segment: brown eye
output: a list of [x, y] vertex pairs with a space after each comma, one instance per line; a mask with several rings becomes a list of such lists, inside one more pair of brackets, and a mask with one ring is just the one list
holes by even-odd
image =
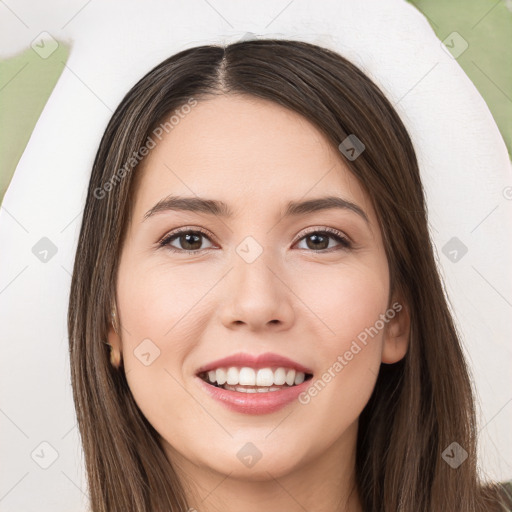
[[336, 244], [330, 244], [331, 240], [335, 240], [342, 249], [349, 249], [351, 244], [338, 230], [325, 229], [323, 230], [311, 231], [301, 238], [298, 242], [306, 241], [306, 248], [314, 251], [329, 252], [332, 250], [340, 250], [336, 248]]
[[[183, 230], [171, 233], [159, 242], [160, 246], [167, 246], [170, 250], [178, 252], [197, 252], [204, 249], [203, 244], [203, 238], [209, 239], [206, 234], [200, 231], [187, 229], [189, 230]], [[171, 243], [177, 241], [181, 247], [177, 247]]]
[[[173, 252], [182, 252], [192, 254], [197, 253], [203, 250], [209, 249], [214, 246], [203, 247], [203, 240], [205, 239], [212, 243], [210, 238], [204, 231], [182, 228], [182, 229], [174, 231], [165, 236], [159, 243], [160, 246], [166, 247]], [[342, 233], [331, 228], [325, 228], [321, 230], [311, 231], [302, 237], [299, 242], [306, 241], [306, 248], [314, 252], [329, 252], [342, 249], [348, 250], [352, 247], [350, 241], [342, 235]], [[335, 243], [331, 243], [334, 239]]]

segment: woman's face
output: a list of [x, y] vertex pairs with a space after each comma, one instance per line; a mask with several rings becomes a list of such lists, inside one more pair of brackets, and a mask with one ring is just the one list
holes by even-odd
[[[190, 474], [196, 471], [212, 471], [241, 478], [264, 479], [270, 473], [275, 477], [343, 458], [353, 462], [358, 418], [373, 390], [381, 362], [393, 363], [405, 355], [407, 340], [405, 312], [388, 300], [390, 282], [388, 264], [377, 219], [368, 196], [344, 164], [342, 156], [313, 125], [299, 115], [265, 100], [240, 96], [221, 96], [199, 103], [152, 149], [144, 162], [133, 207], [133, 216], [121, 255], [117, 288], [117, 310], [122, 328], [120, 340], [111, 328], [109, 341], [121, 351], [128, 383], [137, 405], [162, 438], [162, 444], [170, 458]], [[291, 361], [268, 360], [221, 363], [230, 379], [239, 375], [232, 367], [245, 367], [239, 376], [264, 384], [252, 392], [226, 391], [202, 381], [197, 371], [215, 361], [242, 353], [255, 358], [262, 354], [286, 357]], [[167, 196], [224, 202], [231, 215], [206, 210], [153, 208]], [[307, 202], [328, 196], [343, 199], [349, 207], [297, 208], [286, 216], [288, 204]], [[280, 385], [284, 378], [292, 379], [302, 369], [309, 370], [313, 377], [296, 388]], [[269, 367], [280, 389], [268, 390]], [[197, 233], [182, 233], [169, 240], [168, 236], [180, 227]], [[210, 373], [222, 382], [223, 371]], [[158, 245], [167, 236], [168, 245]]]

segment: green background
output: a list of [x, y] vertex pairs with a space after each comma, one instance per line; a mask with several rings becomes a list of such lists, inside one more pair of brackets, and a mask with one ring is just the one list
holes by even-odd
[[[512, 152], [512, 56], [510, 49], [512, 38], [512, 0], [410, 0], [412, 4], [427, 17], [438, 38], [442, 41], [455, 31], [468, 43], [468, 48], [457, 59], [459, 63], [485, 100], [504, 138], [510, 156]], [[63, 69], [71, 49], [60, 42], [58, 49], [46, 59], [41, 58], [31, 47], [14, 57], [0, 61], [0, 205], [14, 172], [37, 121]]]

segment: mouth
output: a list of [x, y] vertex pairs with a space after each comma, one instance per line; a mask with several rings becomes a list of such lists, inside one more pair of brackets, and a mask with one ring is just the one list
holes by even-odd
[[312, 384], [313, 370], [283, 355], [269, 352], [257, 355], [246, 353], [238, 353], [209, 363], [197, 369], [195, 376], [200, 388], [216, 401], [233, 412], [244, 414], [268, 414], [276, 412], [295, 403], [299, 403], [298, 398]]
[[212, 387], [243, 393], [264, 393], [280, 391], [300, 385], [313, 377], [313, 373], [308, 373], [285, 367], [268, 367], [264, 368], [240, 367], [230, 366], [232, 367], [221, 367], [207, 371], [198, 372], [197, 376]]

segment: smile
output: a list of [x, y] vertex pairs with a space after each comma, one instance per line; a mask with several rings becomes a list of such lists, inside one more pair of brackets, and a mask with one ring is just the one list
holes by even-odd
[[268, 367], [256, 369], [249, 367], [240, 367], [232, 366], [230, 367], [223, 367], [200, 373], [199, 377], [209, 384], [214, 386], [233, 391], [247, 393], [262, 393], [280, 390], [302, 384], [306, 380], [310, 379], [312, 375], [291, 368], [281, 367], [274, 368]]
[[196, 370], [195, 381], [208, 396], [225, 407], [232, 411], [245, 414], [265, 414], [274, 412], [298, 400], [299, 395], [311, 385], [313, 375], [313, 371], [306, 366], [283, 355], [268, 352], [261, 354], [237, 353], [209, 363]]

